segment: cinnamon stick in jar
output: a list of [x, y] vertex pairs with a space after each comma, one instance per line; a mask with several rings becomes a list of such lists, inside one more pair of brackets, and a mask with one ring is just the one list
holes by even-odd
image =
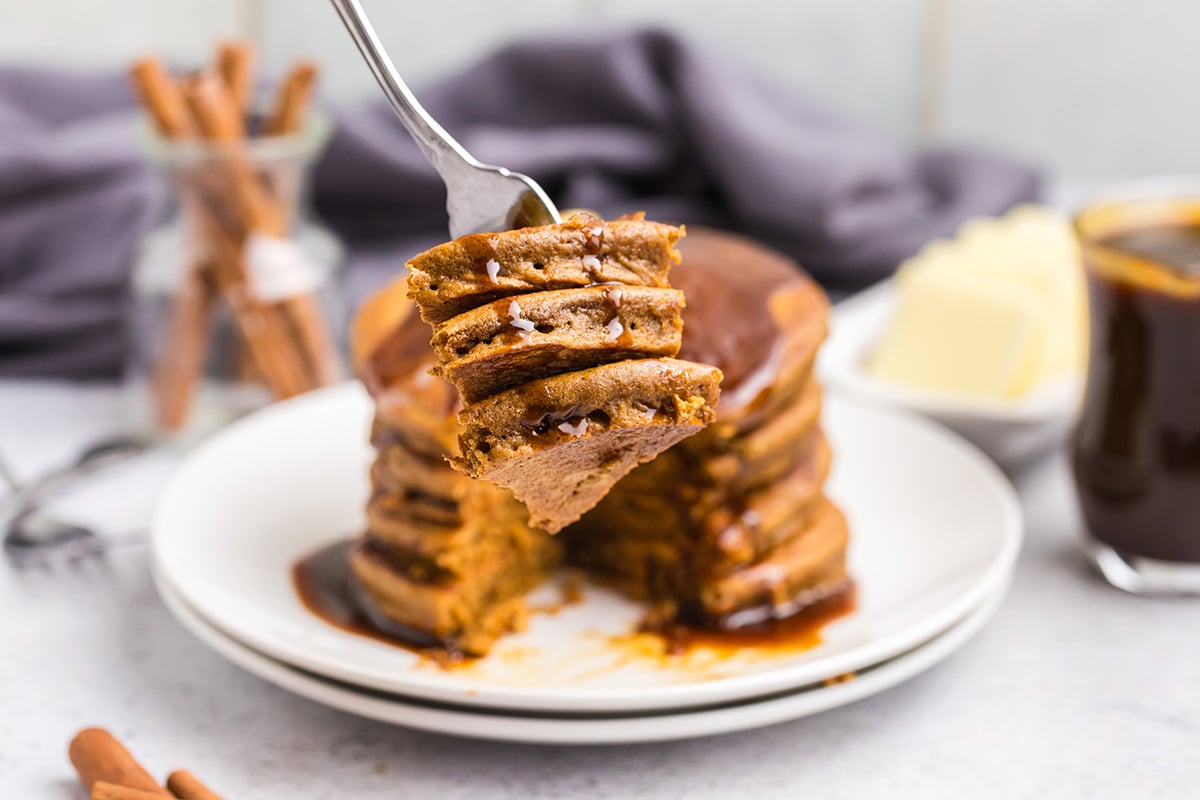
[[[311, 62], [300, 62], [291, 69], [280, 84], [270, 112], [266, 117], [262, 133], [267, 136], [291, 136], [302, 132], [308, 116], [317, 70]], [[303, 171], [300, 165], [293, 163], [280, 165], [265, 176], [273, 194], [283, 211], [285, 227], [290, 227], [291, 212], [295, 210], [295, 201], [299, 194]]]
[[193, 135], [195, 131], [182, 93], [159, 59], [148, 57], [137, 61], [130, 71], [132, 85], [161, 135], [169, 139], [180, 139]]
[[[165, 343], [156, 363], [152, 382], [156, 416], [160, 426], [167, 430], [178, 430], [185, 424], [195, 390], [201, 376], [208, 343], [212, 296], [199, 253], [193, 253], [193, 258], [186, 267], [170, 316]], [[159, 60], [147, 58], [136, 63], [131, 70], [131, 82], [160, 134], [166, 139], [177, 140], [192, 137], [195, 132], [182, 94]]]
[[[308, 389], [330, 384], [342, 379], [341, 359], [324, 314], [312, 292], [305, 292], [279, 301], [294, 330], [293, 340], [298, 344], [309, 380]], [[229, 169], [233, 193], [245, 224], [247, 237], [258, 235], [274, 238], [284, 238], [287, 232], [286, 214], [281, 203], [269, 194], [248, 163], [230, 155]], [[244, 122], [223, 96], [220, 84], [202, 75], [190, 81], [185, 96], [205, 137], [213, 141], [235, 143], [245, 136]], [[299, 124], [303, 109], [297, 109], [296, 104], [308, 104], [308, 90], [295, 88], [310, 85], [316, 70], [310, 66], [299, 70], [291, 81], [293, 89], [285, 95], [293, 99], [282, 103], [278, 115], [285, 124]]]
[[[201, 286], [188, 279], [173, 311], [172, 336], [167, 343], [167, 355], [160, 362], [157, 386], [169, 388], [166, 395], [159, 395], [158, 417], [169, 427], [180, 427], [198, 375], [184, 375], [184, 365], [203, 368], [203, 349], [207, 344], [207, 317], [202, 330], [196, 327], [202, 300], [194, 294]], [[235, 317], [243, 334], [254, 341], [249, 345], [270, 388], [279, 397], [290, 397], [310, 388], [302, 365], [291, 353], [290, 333], [281, 324], [282, 320], [272, 321], [268, 311], [243, 307], [245, 303], [230, 301]], [[187, 94], [171, 79], [159, 60], [148, 58], [137, 63], [132, 71], [133, 82], [159, 131], [166, 138], [177, 139], [208, 132], [194, 122], [201, 117], [195, 114]], [[207, 204], [197, 203], [195, 208], [201, 218], [201, 225], [211, 250], [219, 252], [218, 258], [236, 258], [241, 245], [221, 247], [221, 241], [232, 235], [219, 221], [218, 200]], [[183, 178], [185, 194], [194, 200], [212, 192], [201, 191], [209, 183], [199, 174]], [[216, 275], [223, 291], [229, 291], [238, 281], [238, 265], [232, 264]], [[244, 183], [253, 184], [254, 176], [250, 174], [242, 179]], [[236, 124], [240, 127], [241, 119], [235, 113]], [[260, 198], [251, 191], [251, 201]], [[260, 206], [267, 208], [267, 202], [262, 199]], [[218, 110], [216, 116], [228, 118]]]
[[205, 140], [230, 147], [231, 151], [222, 166], [230, 179], [233, 199], [247, 230], [278, 236], [283, 235], [285, 226], [282, 215], [249, 163], [234, 152], [235, 148], [246, 139], [245, 123], [224, 82], [211, 72], [202, 71], [187, 80], [184, 86], [184, 97]]
[[[144, 59], [132, 68], [133, 82], [160, 134], [169, 140], [194, 139], [211, 144], [216, 155], [199, 152], [195, 168], [176, 175], [199, 236], [194, 261], [173, 304], [164, 355], [157, 362], [154, 387], [160, 424], [167, 428], [182, 427], [203, 365], [208, 336], [207, 322], [214, 289], [230, 307], [243, 344], [260, 376], [277, 398], [285, 398], [343, 378], [342, 358], [328, 321], [311, 286], [297, 282], [294, 295], [288, 295], [290, 279], [303, 280], [302, 263], [294, 275], [287, 269], [296, 247], [288, 239], [299, 173], [291, 177], [283, 164], [263, 175], [244, 147], [247, 141], [245, 110], [251, 90], [252, 50], [240, 42], [226, 42], [219, 48], [216, 64], [178, 83], [156, 59]], [[267, 135], [298, 134], [306, 121], [317, 70], [310, 62], [295, 66], [282, 83], [265, 128]]]
[[311, 97], [317, 74], [317, 68], [310, 62], [300, 62], [291, 69], [280, 86], [274, 107], [267, 119], [263, 132], [268, 135], [285, 135], [299, 132], [303, 126], [311, 103]]
[[[344, 378], [341, 356], [316, 296], [311, 293], [303, 293], [287, 299], [285, 305], [294, 322], [297, 334], [303, 344], [316, 385], [327, 386]], [[300, 132], [308, 115], [317, 68], [309, 62], [300, 62], [290, 71], [279, 88], [274, 109], [268, 119], [265, 131], [268, 135], [292, 135]], [[283, 213], [285, 227], [288, 219], [288, 207], [282, 196], [287, 195], [287, 187], [276, 185], [275, 195]]]
[[[236, 106], [244, 111], [249, 110], [252, 93], [251, 68], [254, 58], [252, 49], [247, 43], [239, 41], [226, 41], [219, 46], [216, 59], [216, 69], [223, 79]], [[237, 337], [233, 358], [232, 373], [235, 381], [239, 383], [262, 383], [263, 379], [255, 364], [253, 356], [249, 351], [244, 338]]]
[[167, 327], [165, 345], [157, 360], [152, 383], [158, 424], [166, 431], [181, 430], [185, 425], [204, 366], [213, 297], [206, 274], [207, 270], [203, 261], [193, 260], [185, 268]]
[[241, 247], [224, 236], [215, 220], [210, 216], [203, 220], [208, 230], [213, 254], [214, 276], [238, 326], [239, 331], [255, 359], [256, 365], [274, 394], [281, 399], [299, 394], [310, 388], [305, 371], [286, 325], [286, 320], [272, 307], [255, 298], [247, 280]]
[[[217, 268], [216, 277], [239, 325], [240, 330], [270, 388], [277, 397], [286, 398], [313, 388], [303, 359], [281, 310], [254, 297], [244, 259], [245, 237], [256, 231], [275, 233], [282, 230], [282, 219], [250, 165], [230, 152], [223, 169], [243, 226], [235, 242], [217, 221], [212, 208], [222, 202], [222, 197], [206, 197], [209, 210], [207, 225]], [[184, 88], [184, 96], [202, 134], [210, 141], [235, 146], [244, 135], [244, 125], [221, 80], [210, 73], [202, 73], [188, 80]]]
[[252, 95], [252, 77], [253, 51], [248, 43], [240, 41], [226, 41], [219, 46], [216, 61], [216, 68], [226, 85], [235, 106], [241, 113], [248, 108]]

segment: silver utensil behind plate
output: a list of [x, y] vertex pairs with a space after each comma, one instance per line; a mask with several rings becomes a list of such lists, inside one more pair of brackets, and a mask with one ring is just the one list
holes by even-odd
[[115, 546], [127, 544], [138, 540], [118, 539], [102, 536], [90, 527], [60, 519], [44, 511], [41, 506], [46, 497], [84, 476], [104, 467], [145, 452], [157, 442], [151, 436], [123, 435], [99, 441], [85, 449], [70, 463], [27, 484], [19, 480], [4, 460], [0, 457], [0, 480], [8, 484], [11, 493], [0, 500], [0, 519], [4, 520], [3, 550], [10, 563], [19, 568], [41, 566], [60, 561], [71, 563], [104, 554]]

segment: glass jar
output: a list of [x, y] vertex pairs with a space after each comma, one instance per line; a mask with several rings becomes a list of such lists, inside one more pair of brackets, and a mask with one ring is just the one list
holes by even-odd
[[1082, 246], [1088, 282], [1090, 317], [1090, 358], [1084, 408], [1073, 439], [1073, 463], [1076, 486], [1087, 529], [1087, 552], [1108, 582], [1134, 593], [1200, 593], [1200, 178], [1172, 178], [1129, 183], [1101, 194], [1079, 213], [1074, 224]]
[[192, 140], [166, 140], [147, 129], [144, 138], [149, 155], [161, 168], [171, 189], [174, 210], [166, 223], [144, 237], [132, 275], [131, 354], [128, 373], [136, 420], [168, 433], [210, 431], [268, 402], [342, 380], [344, 320], [336, 281], [342, 250], [332, 235], [313, 221], [309, 209], [310, 171], [329, 137], [327, 119], [314, 112], [301, 132], [288, 135], [253, 137], [225, 144]]

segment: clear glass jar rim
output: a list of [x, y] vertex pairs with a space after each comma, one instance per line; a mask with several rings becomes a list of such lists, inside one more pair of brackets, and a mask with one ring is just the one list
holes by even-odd
[[1122, 208], [1134, 209], [1138, 208], [1167, 207], [1184, 201], [1200, 209], [1200, 174], [1188, 174], [1182, 173], [1145, 177], [1111, 182], [1087, 193], [1077, 208], [1073, 218], [1073, 225], [1078, 235], [1086, 241], [1111, 233], [1122, 226], [1104, 225], [1096, 221], [1117, 216]]
[[173, 140], [161, 136], [146, 116], [142, 116], [139, 127], [139, 138], [151, 159], [164, 165], [183, 166], [223, 160], [235, 155], [260, 164], [312, 158], [323, 149], [333, 131], [328, 115], [314, 109], [308, 116], [304, 129], [293, 134], [248, 137], [234, 142], [218, 143], [197, 139]]
[[1111, 181], [1088, 192], [1078, 207], [1080, 211], [1093, 207], [1133, 201], [1167, 199], [1183, 197], [1194, 197], [1200, 200], [1200, 173], [1177, 173]]

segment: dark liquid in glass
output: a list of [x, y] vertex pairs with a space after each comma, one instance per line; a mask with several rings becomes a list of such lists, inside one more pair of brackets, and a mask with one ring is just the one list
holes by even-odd
[[[1168, 561], [1200, 563], [1200, 294], [1175, 291], [1140, 282], [1137, 276], [1115, 278], [1089, 264], [1088, 282], [1091, 316], [1090, 358], [1085, 403], [1074, 441], [1074, 470], [1084, 518], [1093, 537], [1127, 554]], [[1145, 226], [1100, 239], [1099, 246], [1151, 261], [1173, 275], [1200, 279], [1200, 224]]]

